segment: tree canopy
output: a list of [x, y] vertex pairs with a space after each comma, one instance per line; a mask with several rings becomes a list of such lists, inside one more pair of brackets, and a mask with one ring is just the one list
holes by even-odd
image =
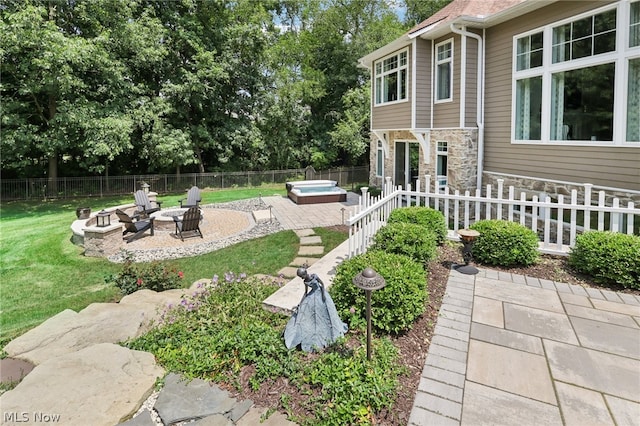
[[0, 10], [0, 85], [2, 103], [0, 159], [3, 177], [30, 177], [71, 175], [263, 169], [360, 164], [367, 159], [369, 115], [369, 74], [357, 65], [357, 59], [400, 36], [411, 22], [401, 23], [389, 0], [173, 0], [6, 0]]

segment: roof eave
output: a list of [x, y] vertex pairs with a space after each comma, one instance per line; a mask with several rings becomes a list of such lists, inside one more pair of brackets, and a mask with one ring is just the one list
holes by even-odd
[[411, 38], [409, 38], [408, 34], [404, 34], [404, 35], [380, 48], [362, 57], [358, 61], [358, 65], [363, 68], [370, 69], [374, 60], [377, 60], [392, 53], [405, 47], [411, 44]]

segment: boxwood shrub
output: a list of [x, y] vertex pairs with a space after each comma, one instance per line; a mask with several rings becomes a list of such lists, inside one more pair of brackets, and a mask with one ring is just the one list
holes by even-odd
[[395, 223], [399, 222], [416, 224], [424, 227], [435, 234], [436, 238], [436, 243], [440, 245], [444, 243], [447, 233], [447, 226], [443, 214], [440, 212], [431, 208], [423, 206], [412, 206], [399, 208], [392, 211], [386, 223]]
[[627, 288], [640, 289], [640, 236], [617, 233], [606, 231], [588, 231], [576, 237], [576, 242], [570, 253], [568, 261], [570, 265], [580, 272], [591, 275], [596, 282], [607, 284], [613, 283], [622, 285]]
[[371, 250], [365, 253], [344, 261], [338, 267], [330, 292], [342, 320], [349, 323], [350, 328], [354, 329], [366, 324], [366, 300], [365, 291], [356, 287], [352, 281], [355, 276], [359, 274], [367, 267], [371, 267], [386, 280], [386, 287], [372, 292], [371, 302], [372, 306], [372, 327], [379, 331], [390, 333], [398, 333], [410, 329], [415, 321], [425, 310], [425, 304], [428, 300], [427, 279], [423, 266], [407, 256], [375, 250]]
[[411, 223], [406, 223], [398, 222], [396, 223], [390, 223], [378, 230], [374, 238], [374, 243], [371, 249], [406, 255], [423, 264], [435, 258], [437, 254], [437, 247], [435, 234], [421, 226]]
[[476, 240], [472, 252], [474, 260], [484, 264], [491, 265], [511, 266], [520, 265], [526, 266], [534, 264], [539, 257], [538, 246], [538, 238], [535, 232], [518, 223], [499, 220], [481, 220], [469, 227], [481, 233]]

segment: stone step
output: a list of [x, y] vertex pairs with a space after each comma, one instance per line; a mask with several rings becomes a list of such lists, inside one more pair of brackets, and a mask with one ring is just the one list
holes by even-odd
[[300, 237], [300, 244], [303, 245], [315, 245], [322, 244], [322, 241], [320, 236], [314, 235], [312, 236], [306, 236]]
[[[0, 396], [3, 413], [26, 413], [32, 423], [48, 422], [69, 425], [101, 425], [110, 426], [121, 422], [132, 416], [152, 392], [157, 379], [162, 377], [165, 373], [164, 369], [156, 365], [154, 356], [148, 352], [134, 351], [112, 343], [102, 343], [87, 347], [76, 352], [64, 354], [47, 360], [36, 367], [13, 389]], [[5, 414], [3, 422], [8, 420]]]
[[294, 231], [299, 238], [315, 235], [315, 233], [313, 229], [299, 229]]
[[300, 246], [298, 252], [298, 256], [321, 256], [324, 252], [324, 247], [322, 246]]
[[317, 262], [317, 261], [321, 259], [316, 257], [311, 257], [305, 256], [307, 257], [296, 257], [290, 264], [290, 266], [293, 266], [297, 268], [300, 267], [305, 264], [308, 266], [310, 266]]

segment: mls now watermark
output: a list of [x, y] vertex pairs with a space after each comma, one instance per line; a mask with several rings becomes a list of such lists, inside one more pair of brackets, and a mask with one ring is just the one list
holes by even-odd
[[3, 413], [3, 422], [6, 423], [56, 423], [60, 421], [60, 414], [56, 414], [40, 412], [36, 411], [32, 412], [25, 412], [9, 411]]

